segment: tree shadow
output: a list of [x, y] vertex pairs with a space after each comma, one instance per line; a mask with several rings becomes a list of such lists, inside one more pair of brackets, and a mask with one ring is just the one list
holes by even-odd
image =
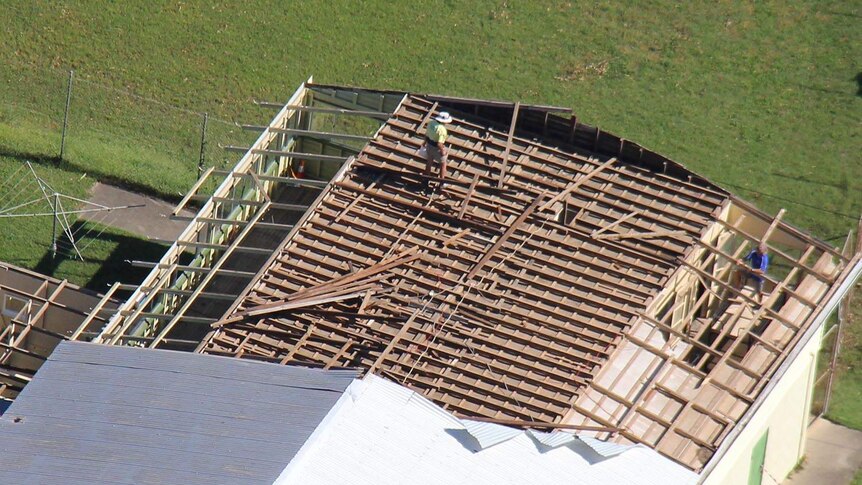
[[[821, 93], [845, 96], [852, 96], [852, 94], [844, 91], [833, 89], [829, 89], [821, 87], [815, 86], [811, 86], [800, 84], [796, 85], [800, 87], [807, 90], [821, 92]], [[851, 80], [856, 82], [857, 86], [857, 90], [855, 95], [858, 97], [862, 97], [862, 72], [858, 72]]]
[[[105, 231], [86, 221], [77, 221], [71, 225], [71, 233], [85, 235], [81, 239], [86, 244], [96, 240], [114, 244], [113, 248], [105, 259], [89, 257], [86, 250], [82, 252], [85, 262], [100, 264], [99, 268], [83, 287], [101, 292], [116, 282], [138, 284], [151, 272], [149, 268], [136, 267], [130, 264], [130, 258], [146, 261], [158, 261], [164, 254], [169, 247], [129, 235], [124, 235]], [[73, 258], [59, 250], [55, 257], [49, 249], [42, 257], [33, 270], [49, 276], [54, 276], [61, 264]], [[70, 247], [68, 237], [64, 233], [58, 241], [58, 246]]]
[[822, 93], [843, 96], [853, 96], [851, 93], [843, 91], [833, 89], [829, 89], [815, 86], [811, 86], [800, 84], [796, 85], [807, 90], [814, 91]]
[[845, 192], [849, 189], [849, 185], [846, 183], [838, 183], [815, 179], [810, 176], [794, 175], [790, 175], [776, 171], [772, 171], [771, 175], [799, 182], [816, 185], [827, 187], [831, 187]]
[[862, 15], [858, 14], [859, 13], [846, 12], [832, 11], [830, 10], [825, 12], [829, 14], [854, 18], [862, 18]]
[[89, 176], [97, 181], [122, 188], [130, 191], [150, 196], [174, 203], [180, 202], [181, 196], [174, 193], [163, 192], [146, 185], [123, 180], [111, 174], [67, 160], [62, 160], [58, 156], [20, 151], [6, 146], [0, 146], [0, 157], [14, 159], [23, 163], [30, 162], [37, 165], [60, 169], [71, 172]]

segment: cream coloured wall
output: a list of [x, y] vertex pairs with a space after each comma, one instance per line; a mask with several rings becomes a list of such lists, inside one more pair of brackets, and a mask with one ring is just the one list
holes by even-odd
[[808, 418], [815, 371], [816, 356], [821, 344], [822, 324], [820, 329], [810, 340], [772, 391], [711, 473], [703, 481], [704, 485], [747, 484], [753, 448], [766, 431], [769, 431], [764, 467], [763, 484], [771, 485], [782, 482], [792, 470], [804, 453], [804, 441], [807, 430]]

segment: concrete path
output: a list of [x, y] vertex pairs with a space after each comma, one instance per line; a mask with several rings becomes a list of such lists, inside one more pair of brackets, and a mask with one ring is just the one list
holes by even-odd
[[[121, 229], [150, 238], [173, 240], [184, 230], [189, 222], [172, 220], [168, 218], [174, 209], [174, 205], [161, 200], [146, 196], [109, 185], [98, 183], [93, 187], [89, 201], [104, 206], [113, 207], [143, 204], [143, 207], [119, 210], [108, 213], [98, 212], [81, 214], [81, 218], [90, 220]], [[194, 215], [188, 211], [183, 211], [182, 215]]]
[[845, 485], [850, 483], [855, 474], [862, 466], [862, 432], [841, 426], [821, 418], [813, 423], [808, 431], [806, 443], [805, 460], [803, 467], [784, 481], [782, 485]]

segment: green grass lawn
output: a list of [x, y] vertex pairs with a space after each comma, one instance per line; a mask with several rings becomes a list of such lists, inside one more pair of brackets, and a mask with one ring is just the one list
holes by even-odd
[[843, 341], [837, 369], [837, 379], [827, 416], [830, 420], [846, 426], [862, 430], [862, 281], [856, 286], [854, 298], [849, 307], [848, 324], [845, 328]]
[[[862, 211], [862, 37], [860, 0], [777, 2], [623, 2], [495, 1], [455, 2], [451, 0], [304, 2], [226, 0], [218, 2], [142, 1], [109, 2], [14, 0], [0, 5], [0, 175], [7, 174], [23, 160], [38, 160], [47, 177], [72, 194], [84, 195], [94, 179], [106, 179], [174, 199], [196, 178], [202, 111], [211, 114], [207, 162], [225, 165], [235, 158], [218, 151], [218, 143], [246, 144], [252, 138], [225, 121], [265, 122], [273, 113], [253, 106], [251, 99], [284, 101], [309, 74], [321, 82], [571, 106], [582, 120], [667, 155], [774, 214], [784, 206], [789, 220], [838, 246]], [[848, 369], [837, 386], [831, 417], [847, 424], [862, 428], [862, 410], [858, 406], [862, 381], [858, 320], [844, 347]], [[0, 224], [0, 259], [35, 268], [43, 259], [47, 233], [43, 224]], [[76, 70], [65, 164], [50, 166], [58, 151], [68, 69]], [[79, 283], [99, 285], [97, 267], [65, 262], [52, 270]]]

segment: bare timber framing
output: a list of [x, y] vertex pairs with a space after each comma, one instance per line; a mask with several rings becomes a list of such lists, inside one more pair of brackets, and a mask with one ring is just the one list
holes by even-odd
[[[297, 90], [286, 104], [278, 104], [279, 111], [268, 126], [244, 125], [261, 133], [251, 148], [225, 147], [228, 151], [240, 151], [245, 154], [231, 171], [207, 170], [177, 207], [175, 214], [194, 200], [206, 200], [187, 227], [158, 263], [135, 262], [154, 269], [117, 312], [117, 317], [103, 327], [93, 341], [102, 343], [192, 350], [208, 330], [210, 324], [230, 308], [233, 296], [239, 295], [313, 201], [347, 157], [358, 152], [358, 148], [346, 143], [367, 141], [372, 133], [357, 134], [349, 132], [358, 122], [340, 122], [342, 116], [365, 118], [359, 129], [374, 131], [404, 95], [369, 91], [360, 96], [337, 89], [316, 89], [306, 82]], [[217, 177], [224, 178], [212, 194], [202, 192]], [[273, 103], [257, 103], [263, 107], [272, 107]]]
[[32, 377], [60, 341], [76, 338], [90, 330], [102, 327], [120, 303], [110, 297], [114, 290], [104, 297], [71, 284], [64, 280], [59, 280], [5, 263], [0, 263], [0, 398], [13, 399]]
[[[250, 285], [241, 301], [216, 323], [199, 352], [325, 367], [360, 367], [414, 388], [453, 412], [478, 417], [611, 428], [619, 432], [598, 435], [629, 443], [644, 443], [691, 469], [701, 470], [788, 354], [829, 291], [842, 280], [848, 261], [831, 247], [790, 226], [780, 216], [772, 218], [675, 163], [620, 138], [541, 109], [523, 105], [408, 95], [371, 140], [348, 162]], [[418, 154], [428, 119], [444, 109], [456, 115], [450, 130], [449, 180], [423, 175], [425, 161]], [[762, 241], [774, 259], [761, 302], [748, 285], [734, 282], [741, 258]], [[392, 259], [409, 252], [414, 258]]]

